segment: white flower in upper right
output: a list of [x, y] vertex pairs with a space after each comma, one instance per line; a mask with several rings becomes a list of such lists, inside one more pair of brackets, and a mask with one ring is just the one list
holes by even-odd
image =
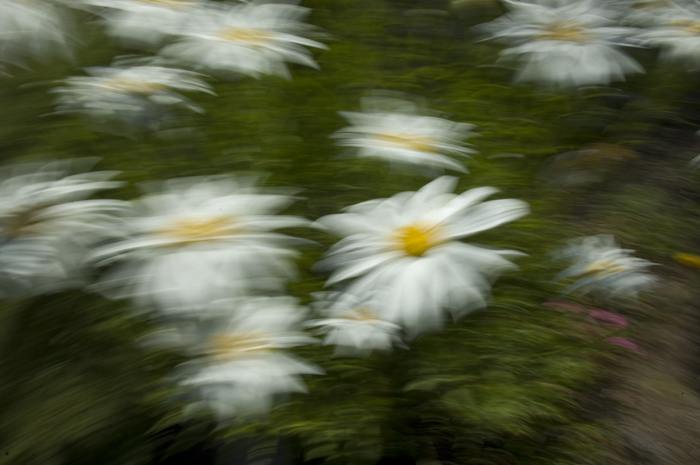
[[693, 65], [700, 65], [700, 8], [682, 7], [675, 5], [657, 13], [656, 18], [653, 24], [637, 36], [637, 40], [644, 45], [660, 46], [661, 50], [661, 59], [671, 61], [685, 61]]
[[596, 0], [552, 1], [541, 0], [534, 2], [506, 0], [510, 14], [478, 27], [492, 35], [488, 38], [504, 40], [513, 45], [500, 53], [505, 57], [514, 56], [523, 64], [515, 81], [533, 81], [556, 86], [573, 86], [607, 84], [612, 81], [624, 80], [626, 73], [644, 73], [643, 67], [630, 57], [617, 49], [618, 45], [631, 45], [625, 38], [636, 33], [636, 29], [616, 26], [614, 18], [617, 12], [601, 7]]
[[462, 164], [445, 154], [451, 154], [463, 156], [476, 151], [465, 147], [462, 140], [475, 134], [470, 132], [474, 125], [464, 123], [457, 123], [437, 117], [421, 115], [417, 106], [411, 102], [395, 100], [394, 105], [398, 104], [398, 111], [390, 112], [376, 104], [382, 99], [365, 98], [362, 102], [364, 112], [340, 112], [353, 125], [337, 131], [332, 137], [338, 139], [338, 145], [359, 148], [357, 155], [361, 157], [372, 157], [400, 163], [452, 169], [463, 172], [467, 171]]
[[485, 296], [490, 292], [490, 279], [499, 273], [515, 266], [505, 258], [524, 255], [517, 251], [488, 248], [461, 242], [457, 239], [479, 233], [527, 215], [529, 211], [528, 203], [513, 199], [496, 200], [482, 203], [483, 199], [495, 193], [497, 189], [490, 187], [475, 188], [458, 195], [452, 193], [458, 181], [456, 177], [442, 176], [415, 192], [404, 192], [387, 199], [370, 200], [347, 208], [345, 213], [326, 216], [319, 219], [315, 224], [345, 238], [331, 248], [327, 257], [319, 264], [335, 270], [326, 284], [330, 285], [355, 278], [346, 291], [360, 296], [378, 290], [387, 292], [389, 296], [382, 311], [383, 318], [404, 327], [412, 333], [442, 325], [442, 309], [448, 307], [455, 317], [485, 304]]

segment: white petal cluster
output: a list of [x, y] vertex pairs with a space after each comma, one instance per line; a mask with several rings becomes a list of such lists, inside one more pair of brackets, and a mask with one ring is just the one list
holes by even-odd
[[522, 64], [515, 81], [533, 81], [556, 86], [576, 86], [602, 84], [624, 79], [626, 74], [644, 72], [643, 68], [633, 59], [619, 50], [616, 46], [629, 44], [625, 37], [635, 33], [636, 29], [616, 26], [614, 10], [602, 8], [596, 0], [550, 1], [542, 0], [535, 2], [507, 0], [506, 4], [511, 10], [509, 14], [481, 27], [486, 32], [491, 34], [490, 38], [506, 41], [511, 45], [501, 52], [504, 58], [515, 57]]
[[193, 347], [199, 356], [183, 370], [186, 374], [182, 382], [185, 386], [197, 387], [202, 404], [221, 417], [256, 415], [263, 414], [269, 410], [276, 396], [292, 392], [306, 392], [306, 388], [299, 375], [306, 374], [323, 374], [322, 370], [287, 353], [283, 349], [308, 344], [316, 341], [297, 329], [305, 314], [302, 308], [296, 307], [295, 299], [287, 297], [261, 297], [226, 300], [215, 303], [213, 313], [218, 313], [198, 335], [199, 343]]
[[633, 250], [621, 249], [612, 235], [598, 235], [579, 238], [572, 241], [570, 246], [560, 251], [558, 254], [573, 261], [573, 265], [558, 275], [559, 279], [575, 276], [582, 276], [579, 280], [567, 289], [567, 293], [578, 289], [585, 293], [592, 291], [596, 291], [604, 297], [614, 296], [637, 297], [639, 291], [650, 288], [658, 278], [647, 273], [647, 269], [654, 264], [646, 260], [630, 256]]
[[83, 284], [82, 274], [89, 248], [102, 240], [114, 236], [115, 226], [120, 225], [117, 216], [125, 210], [124, 202], [113, 200], [88, 200], [90, 196], [98, 191], [119, 186], [120, 182], [108, 181], [118, 173], [111, 171], [74, 173], [88, 169], [95, 163], [95, 159], [84, 159], [17, 165], [6, 169], [0, 179], [0, 284], [2, 294], [19, 294], [48, 292]]
[[0, 63], [10, 63], [16, 65], [23, 66], [27, 57], [43, 60], [59, 55], [70, 56], [70, 22], [66, 11], [54, 2], [39, 0], [30, 1], [0, 0], [0, 29], [1, 33], [0, 48]]
[[402, 345], [400, 337], [401, 327], [386, 320], [382, 319], [385, 297], [379, 293], [368, 294], [364, 299], [347, 293], [331, 292], [318, 295], [318, 305], [329, 318], [307, 322], [308, 327], [317, 327], [319, 334], [325, 334], [324, 345], [336, 345], [335, 356], [361, 356], [368, 355], [375, 351], [389, 352], [394, 345]]
[[457, 178], [442, 176], [415, 192], [404, 192], [387, 199], [379, 199], [361, 203], [346, 209], [346, 213], [326, 216], [319, 219], [316, 224], [343, 238], [331, 249], [320, 265], [335, 269], [326, 285], [352, 280], [346, 292], [361, 296], [378, 289], [390, 295], [382, 311], [384, 319], [402, 326], [412, 332], [438, 327], [442, 324], [442, 312], [446, 307], [456, 316], [476, 307], [483, 306], [490, 289], [490, 279], [501, 272], [515, 266], [506, 258], [523, 255], [516, 251], [489, 248], [461, 242], [458, 239], [484, 231], [527, 215], [529, 208], [525, 202], [510, 199], [481, 202], [498, 190], [487, 187], [476, 188], [458, 195], [452, 193], [457, 183]]
[[661, 60], [676, 61], [684, 61], [696, 66], [700, 65], [700, 6], [683, 8], [677, 5], [656, 12], [655, 18], [652, 24], [635, 38], [641, 45], [661, 47]]
[[104, 18], [108, 34], [119, 39], [124, 45], [139, 47], [153, 47], [159, 45], [167, 38], [177, 33], [196, 10], [202, 8], [203, 2], [196, 0], [84, 0], [85, 7]]
[[135, 66], [133, 67], [102, 67], [88, 68], [89, 77], [72, 77], [65, 80], [66, 86], [52, 90], [59, 95], [57, 102], [59, 111], [74, 111], [82, 113], [89, 117], [91, 121], [104, 123], [116, 120], [123, 121], [133, 126], [140, 126], [160, 119], [168, 107], [180, 107], [199, 112], [201, 108], [176, 91], [213, 93], [208, 85], [201, 80], [199, 74], [190, 71], [156, 66]]
[[258, 292], [280, 292], [296, 269], [290, 261], [297, 253], [288, 247], [299, 244], [300, 240], [272, 231], [279, 228], [302, 226], [308, 223], [300, 218], [273, 214], [291, 204], [293, 199], [290, 195], [267, 193], [257, 186], [257, 178], [217, 177], [175, 179], [150, 186], [151, 193], [134, 203], [134, 215], [128, 219], [129, 239], [99, 249], [94, 256], [105, 264], [118, 260], [124, 262], [111, 271], [98, 288], [117, 288], [116, 297], [132, 296], [140, 303], [154, 304], [165, 312], [201, 312], [211, 301]]
[[467, 171], [463, 165], [446, 154], [464, 156], [475, 151], [464, 146], [463, 139], [473, 135], [470, 131], [475, 126], [464, 123], [457, 123], [437, 117], [421, 115], [418, 106], [408, 101], [392, 102], [397, 111], [386, 111], [381, 103], [386, 99], [366, 98], [362, 101], [364, 112], [341, 112], [351, 125], [337, 132], [332, 136], [338, 140], [338, 145], [358, 148], [357, 155], [361, 157], [373, 157], [399, 163], [437, 168], [447, 168], [463, 172]]
[[263, 74], [280, 76], [287, 79], [292, 78], [285, 63], [295, 63], [317, 68], [318, 66], [305, 47], [326, 48], [323, 44], [297, 35], [308, 29], [308, 25], [300, 21], [307, 13], [308, 9], [289, 3], [269, 3], [257, 1], [237, 4], [217, 3], [209, 3], [207, 7], [194, 11], [186, 24], [179, 29], [177, 42], [162, 49], [161, 54], [172, 59], [190, 64], [196, 68], [221, 73], [234, 73], [257, 77]]

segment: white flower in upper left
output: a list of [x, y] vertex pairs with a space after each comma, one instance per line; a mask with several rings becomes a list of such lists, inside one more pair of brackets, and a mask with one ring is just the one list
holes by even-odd
[[294, 202], [290, 195], [268, 193], [256, 186], [257, 178], [221, 177], [174, 179], [154, 186], [150, 193], [134, 204], [137, 215], [128, 219], [128, 227], [131, 237], [96, 251], [94, 257], [106, 264], [119, 260], [126, 262], [107, 275], [99, 289], [117, 288], [116, 297], [135, 297], [138, 303], [151, 303], [167, 312], [202, 312], [212, 301], [241, 295], [255, 290], [280, 291], [296, 271], [291, 259], [298, 254], [289, 248], [305, 241], [271, 231], [279, 228], [305, 226], [309, 223], [301, 218], [273, 214]]
[[289, 3], [280, 3], [248, 2], [235, 5], [211, 2], [208, 7], [196, 11], [186, 25], [179, 32], [179, 41], [164, 48], [160, 53], [164, 56], [191, 64], [197, 69], [202, 69], [214, 72], [231, 72], [257, 77], [263, 74], [280, 76], [287, 79], [292, 78], [285, 61], [319, 68], [305, 47], [327, 48], [324, 44], [296, 35], [303, 32], [310, 27], [299, 20], [307, 14], [308, 9]]
[[91, 172], [79, 172], [90, 168], [96, 162], [95, 158], [17, 165], [7, 168], [0, 179], [0, 265], [0, 294], [34, 294], [84, 285], [83, 272], [89, 250], [98, 242], [118, 235], [120, 222], [118, 216], [126, 211], [126, 203], [115, 200], [88, 199], [94, 192], [119, 186], [123, 183], [108, 180], [119, 173], [113, 171]]
[[117, 67], [99, 67], [86, 69], [92, 77], [72, 77], [65, 80], [66, 86], [51, 90], [59, 95], [57, 101], [59, 111], [75, 111], [84, 113], [93, 119], [103, 122], [115, 119], [122, 120], [134, 125], [158, 118], [167, 106], [176, 106], [199, 112], [204, 110], [174, 90], [203, 92], [214, 94], [210, 87], [200, 79], [200, 75], [191, 71], [155, 66], [137, 66], [127, 68]]
[[197, 0], [80, 0], [88, 9], [105, 18], [106, 25], [108, 34], [117, 38], [125, 45], [141, 47], [153, 47], [158, 45], [167, 37], [177, 34], [198, 8], [202, 8], [204, 2]]
[[70, 56], [69, 22], [66, 9], [53, 2], [42, 0], [25, 1], [9, 0], [0, 0], [0, 29], [2, 36], [0, 43], [0, 63], [4, 62], [24, 66], [26, 56], [40, 60], [62, 55], [66, 57]]

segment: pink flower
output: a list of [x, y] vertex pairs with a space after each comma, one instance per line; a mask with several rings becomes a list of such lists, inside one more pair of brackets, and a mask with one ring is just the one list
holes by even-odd
[[646, 355], [648, 353], [636, 344], [624, 338], [618, 337], [612, 337], [604, 340], [610, 344], [615, 345], [629, 349], [642, 355]]
[[629, 324], [629, 320], [623, 316], [616, 313], [604, 310], [598, 309], [593, 309], [589, 311], [589, 316], [595, 319], [600, 321], [605, 324], [617, 328], [626, 328]]
[[560, 307], [571, 311], [575, 313], [580, 313], [589, 311], [587, 309], [578, 305], [566, 302], [552, 301], [544, 302], [543, 305], [555, 307]]

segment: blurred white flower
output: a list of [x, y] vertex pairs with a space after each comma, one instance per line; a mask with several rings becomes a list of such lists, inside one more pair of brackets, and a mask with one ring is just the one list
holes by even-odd
[[510, 13], [490, 23], [480, 26], [482, 30], [491, 34], [490, 38], [504, 40], [512, 45], [501, 52], [503, 57], [515, 57], [523, 64], [515, 81], [536, 81], [551, 85], [570, 86], [605, 84], [617, 80], [624, 80], [625, 74], [645, 72], [642, 66], [630, 57], [617, 49], [617, 45], [631, 45], [625, 38], [636, 32], [635, 28], [615, 27], [615, 11], [602, 8], [596, 0], [552, 1], [529, 2], [514, 0], [506, 0]]
[[257, 1], [238, 4], [211, 3], [208, 8], [197, 10], [187, 24], [179, 32], [180, 39], [175, 43], [164, 48], [160, 54], [192, 64], [196, 68], [214, 71], [233, 72], [258, 77], [262, 74], [275, 75], [291, 80], [291, 76], [285, 62], [296, 63], [319, 68], [305, 47], [328, 48], [319, 42], [296, 36], [310, 27], [300, 21], [307, 13], [308, 9], [293, 4], [267, 3]]
[[106, 25], [108, 34], [117, 38], [125, 45], [129, 46], [150, 48], [159, 45], [167, 37], [178, 33], [198, 8], [202, 8], [203, 2], [199, 0], [84, 0], [82, 3], [95, 13], [105, 18]]
[[299, 375], [306, 374], [324, 374], [321, 369], [286, 353], [282, 349], [309, 344], [317, 341], [297, 329], [306, 314], [303, 309], [295, 306], [297, 300], [288, 297], [235, 299], [217, 302], [219, 317], [209, 321], [209, 327], [201, 330], [200, 343], [191, 348], [202, 356], [182, 370], [187, 373], [182, 385], [196, 387], [203, 403], [221, 418], [253, 414], [263, 414], [270, 410], [276, 395], [294, 392], [307, 392], [306, 388]]
[[403, 345], [399, 335], [401, 327], [381, 318], [384, 303], [377, 293], [366, 298], [360, 298], [351, 294], [339, 293], [322, 293], [316, 296], [320, 301], [316, 303], [329, 318], [318, 320], [309, 321], [306, 326], [317, 327], [320, 334], [326, 334], [323, 345], [336, 345], [335, 356], [354, 355], [366, 356], [375, 351], [389, 352], [394, 345]]
[[464, 147], [463, 139], [473, 135], [470, 131], [474, 126], [466, 123], [457, 123], [436, 117], [420, 115], [418, 107], [413, 103], [406, 101], [393, 101], [397, 111], [388, 112], [377, 102], [385, 102], [386, 99], [366, 98], [362, 100], [364, 113], [340, 112], [352, 125], [337, 132], [332, 137], [338, 139], [338, 145], [359, 148], [357, 155], [361, 157], [378, 157], [393, 162], [452, 169], [463, 172], [467, 171], [462, 164], [449, 157], [445, 153], [463, 156], [476, 151]]
[[125, 202], [114, 200], [85, 200], [95, 192], [120, 186], [120, 182], [108, 181], [118, 172], [108, 171], [70, 174], [88, 169], [95, 163], [95, 159], [74, 160], [16, 165], [5, 169], [0, 178], [0, 280], [1, 292], [7, 294], [40, 293], [83, 285], [82, 271], [89, 248], [102, 240], [118, 235], [118, 218], [114, 215], [124, 212]]
[[640, 290], [649, 289], [658, 278], [647, 273], [647, 268], [655, 264], [646, 260], [630, 256], [633, 250], [621, 249], [612, 235], [599, 235], [579, 238], [571, 241], [571, 245], [558, 252], [558, 255], [571, 260], [574, 264], [559, 274], [556, 279], [561, 279], [574, 276], [583, 276], [579, 280], [567, 289], [567, 293], [579, 289], [584, 293], [591, 291], [596, 291], [603, 296], [624, 296], [636, 298]]
[[482, 306], [490, 289], [490, 278], [507, 269], [516, 267], [505, 258], [523, 255], [511, 250], [493, 249], [464, 243], [457, 240], [495, 227], [528, 214], [529, 208], [525, 202], [509, 199], [480, 203], [485, 198], [495, 193], [497, 189], [489, 187], [476, 188], [458, 195], [452, 194], [458, 178], [442, 176], [415, 192], [404, 192], [387, 199], [379, 199], [361, 203], [347, 208], [347, 213], [325, 216], [315, 224], [345, 238], [331, 248], [327, 257], [319, 264], [336, 270], [329, 278], [327, 285], [355, 278], [346, 291], [360, 296], [377, 289], [390, 295], [382, 312], [383, 318], [413, 331], [440, 326], [442, 322], [442, 309], [448, 306], [455, 316], [476, 307]]
[[288, 279], [294, 276], [295, 266], [289, 261], [298, 254], [287, 247], [300, 244], [302, 240], [270, 231], [274, 229], [309, 225], [307, 221], [298, 217], [273, 215], [294, 201], [289, 195], [266, 193], [256, 186], [257, 178], [221, 177], [173, 179], [155, 186], [155, 191], [135, 203], [137, 215], [127, 221], [132, 238], [103, 247], [93, 256], [105, 264], [118, 260], [126, 262], [107, 275], [98, 288], [103, 289], [114, 287], [118, 289], [115, 297], [135, 297], [138, 303], [154, 303], [165, 311], [202, 311], [211, 301], [247, 293], [251, 290], [277, 291], [283, 288]]
[[65, 57], [70, 57], [69, 37], [70, 23], [67, 16], [67, 12], [58, 3], [41, 0], [26, 1], [6, 0], [0, 0], [0, 29], [1, 33], [0, 48], [0, 62], [10, 63], [19, 66], [24, 66], [26, 57], [43, 60], [61, 55]]
[[136, 126], [161, 118], [166, 107], [175, 106], [203, 113], [201, 108], [174, 90], [205, 92], [213, 94], [209, 86], [202, 81], [199, 74], [184, 70], [153, 66], [136, 66], [127, 68], [115, 67], [99, 67], [86, 69], [92, 77], [71, 77], [66, 80], [66, 87], [55, 88], [51, 91], [60, 95], [57, 100], [59, 111], [76, 111], [86, 114], [91, 120], [104, 123], [117, 119]]
[[695, 8], [675, 6], [657, 13], [654, 23], [636, 37], [637, 42], [646, 46], [657, 46], [661, 48], [660, 59], [672, 61], [685, 61], [694, 65], [700, 65], [700, 6]]

